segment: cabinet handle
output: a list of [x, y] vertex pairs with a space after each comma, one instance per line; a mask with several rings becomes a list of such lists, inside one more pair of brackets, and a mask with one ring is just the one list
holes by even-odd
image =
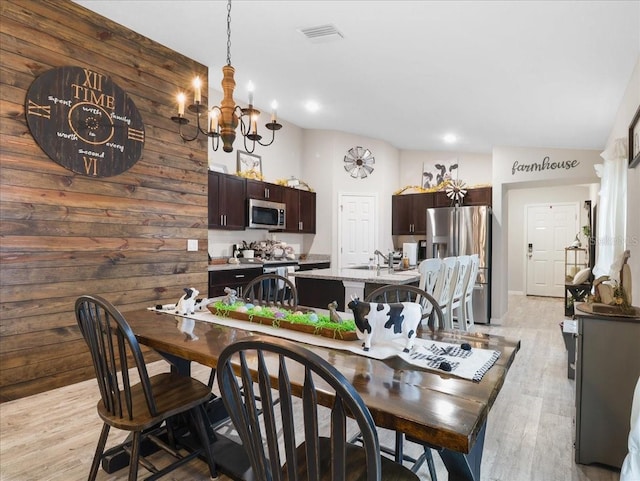
[[265, 194], [265, 198], [267, 198], [268, 200], [269, 196], [269, 189], [267, 188], [264, 189]]
[[238, 274], [233, 277], [238, 278], [242, 278], [246, 277], [246, 275], [242, 274]]
[[299, 230], [303, 230], [303, 222], [301, 221], [299, 221]]
[[223, 226], [224, 226], [224, 215], [221, 214], [220, 217], [220, 225]]

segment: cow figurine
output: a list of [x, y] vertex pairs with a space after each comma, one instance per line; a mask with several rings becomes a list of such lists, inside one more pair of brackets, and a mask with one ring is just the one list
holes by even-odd
[[199, 291], [192, 287], [193, 288], [184, 288], [185, 293], [179, 300], [176, 306], [176, 313], [181, 315], [194, 314], [195, 312], [196, 297], [199, 295]]
[[410, 302], [392, 303], [376, 303], [362, 302], [356, 297], [349, 302], [348, 306], [353, 312], [358, 338], [364, 338], [363, 349], [369, 351], [373, 338], [386, 339], [405, 337], [406, 343], [403, 351], [408, 353], [412, 349], [418, 328], [421, 322], [422, 314], [422, 309], [419, 304]]

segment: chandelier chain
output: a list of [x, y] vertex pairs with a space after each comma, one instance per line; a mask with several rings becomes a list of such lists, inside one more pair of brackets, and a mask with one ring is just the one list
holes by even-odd
[[231, 48], [231, 0], [228, 0], [227, 11], [227, 65], [231, 65], [231, 56], [230, 52]]

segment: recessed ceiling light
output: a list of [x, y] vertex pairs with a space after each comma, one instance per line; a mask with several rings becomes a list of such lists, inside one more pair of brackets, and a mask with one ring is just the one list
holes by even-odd
[[305, 107], [309, 112], [314, 113], [316, 112], [320, 109], [320, 105], [315, 101], [314, 101], [311, 100], [306, 102]]
[[454, 143], [457, 141], [457, 137], [453, 134], [449, 133], [450, 134], [446, 134], [443, 138], [444, 142], [449, 144]]

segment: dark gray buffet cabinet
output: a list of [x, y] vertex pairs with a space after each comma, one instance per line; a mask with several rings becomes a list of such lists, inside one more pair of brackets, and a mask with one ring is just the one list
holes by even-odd
[[575, 462], [582, 464], [599, 463], [620, 468], [628, 450], [628, 440], [633, 392], [640, 373], [640, 317], [617, 317], [587, 312], [591, 307], [586, 304], [577, 304], [575, 312], [578, 324], [576, 378], [576, 415]]

